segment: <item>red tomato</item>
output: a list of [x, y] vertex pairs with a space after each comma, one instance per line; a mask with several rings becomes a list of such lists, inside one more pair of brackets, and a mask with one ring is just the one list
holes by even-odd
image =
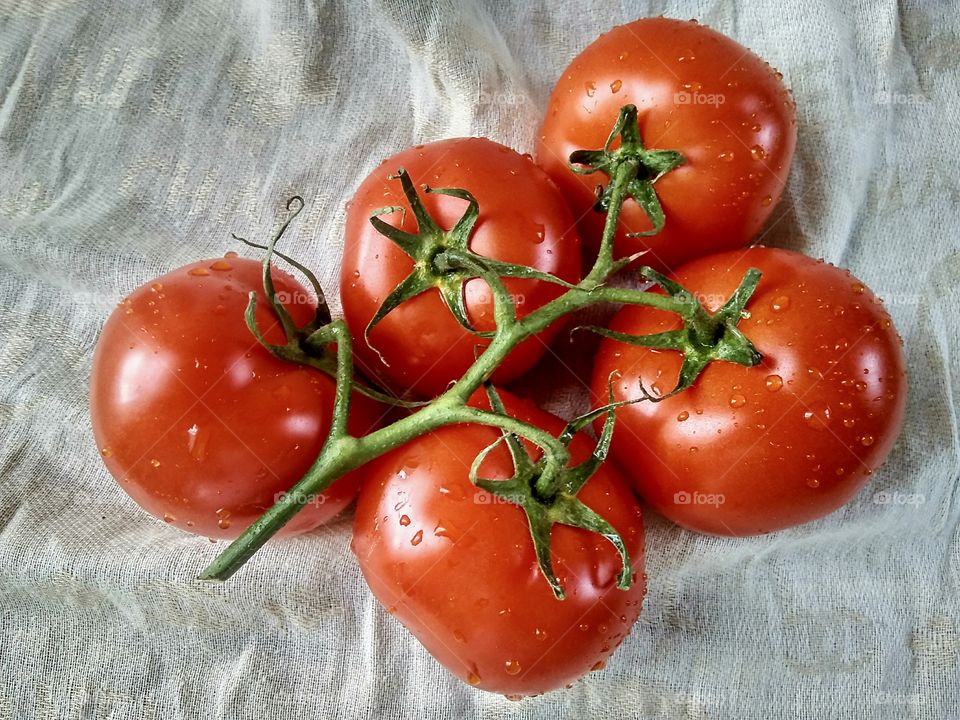
[[[480, 213], [470, 245], [475, 253], [498, 260], [531, 266], [574, 283], [580, 279], [580, 245], [569, 210], [551, 181], [529, 158], [484, 138], [458, 138], [417, 146], [388, 158], [361, 184], [349, 207], [341, 275], [341, 293], [345, 318], [356, 340], [355, 349], [359, 365], [399, 391], [411, 390], [424, 397], [439, 394], [474, 362], [476, 349], [485, 342], [460, 326], [443, 303], [438, 290], [431, 290], [398, 306], [373, 329], [370, 340], [386, 359], [388, 366], [364, 343], [363, 332], [385, 298], [414, 269], [413, 261], [399, 246], [376, 230], [368, 219], [376, 209], [393, 205], [408, 208], [403, 218], [399, 212], [383, 216], [383, 220], [408, 232], [416, 232], [417, 225], [398, 181], [389, 177], [405, 167], [415, 184], [468, 189], [477, 199]], [[519, 345], [507, 358], [494, 376], [498, 382], [507, 382], [528, 371], [542, 355], [559, 325]], [[562, 293], [560, 286], [536, 280], [506, 279], [505, 284], [512, 293], [521, 317]], [[471, 322], [480, 330], [493, 330], [493, 303], [487, 284], [475, 278], [466, 285], [466, 305]], [[425, 205], [442, 229], [452, 229], [468, 205], [462, 199], [420, 192]]]
[[[259, 261], [230, 256], [186, 265], [137, 289], [116, 309], [105, 324], [94, 354], [91, 382], [91, 411], [94, 434], [107, 468], [123, 488], [144, 510], [182, 529], [212, 538], [235, 538], [304, 474], [318, 455], [329, 428], [335, 382], [319, 371], [276, 359], [253, 338], [243, 320], [249, 290], [260, 291], [256, 318], [269, 343], [283, 344], [286, 337], [263, 297]], [[283, 529], [286, 534], [308, 531], [333, 517], [355, 496], [357, 478], [348, 475], [312, 501]], [[289, 274], [273, 270], [277, 293], [299, 326], [310, 321], [315, 301]], [[353, 403], [353, 432], [367, 431], [380, 416], [376, 404], [358, 396]]]
[[[611, 523], [624, 537], [635, 573], [633, 585], [626, 592], [615, 587], [622, 564], [611, 543], [596, 534], [566, 526], [554, 526], [552, 537], [553, 564], [566, 591], [566, 600], [556, 600], [539, 569], [523, 510], [476, 488], [467, 475], [475, 456], [500, 435], [489, 427], [460, 425], [447, 427], [418, 439], [367, 466], [358, 504], [352, 546], [373, 593], [448, 670], [475, 687], [504, 694], [529, 695], [564, 686], [593, 669], [600, 669], [638, 618], [645, 589], [641, 511], [628, 486], [610, 464], [603, 466], [577, 496]], [[528, 402], [502, 394], [508, 413], [557, 434], [565, 424]], [[485, 460], [480, 473], [485, 477], [504, 479], [514, 474], [511, 458], [502, 445]], [[591, 443], [582, 435], [571, 446], [574, 461], [584, 460], [591, 450]]]
[[[684, 527], [701, 532], [737, 536], [774, 531], [822, 517], [848, 502], [889, 454], [902, 424], [906, 393], [906, 375], [901, 343], [883, 306], [870, 290], [848, 272], [790, 251], [758, 247], [703, 258], [686, 265], [673, 276], [715, 312], [736, 287], [748, 267], [757, 267], [764, 275], [746, 308], [751, 314], [738, 325], [765, 358], [753, 368], [717, 361], [710, 364], [691, 388], [658, 403], [642, 402], [620, 408], [611, 452], [644, 499], [656, 510]], [[609, 373], [620, 372], [614, 387], [617, 400], [639, 396], [638, 379], [657, 394], [672, 390], [680, 365], [679, 352], [649, 350], [604, 338], [596, 357], [593, 381], [594, 396], [605, 400]], [[610, 328], [623, 333], [648, 334], [679, 328], [678, 316], [649, 308], [629, 307], [616, 314]]]
[[537, 160], [558, 185], [578, 218], [583, 239], [597, 245], [606, 216], [592, 210], [597, 185], [609, 182], [604, 174], [576, 175], [566, 165], [573, 150], [602, 148], [622, 106], [633, 103], [638, 108], [640, 133], [648, 149], [677, 150], [687, 162], [654, 183], [665, 213], [665, 228], [653, 237], [627, 238], [624, 233], [647, 231], [653, 226], [639, 205], [628, 199], [621, 215], [616, 247], [618, 256], [649, 249], [642, 263], [669, 270], [695, 257], [744, 245], [757, 234], [771, 214], [784, 189], [796, 141], [795, 107], [779, 73], [750, 51], [724, 35], [694, 22], [657, 17], [637, 20], [603, 34], [576, 57], [562, 75], [553, 92], [538, 143]]

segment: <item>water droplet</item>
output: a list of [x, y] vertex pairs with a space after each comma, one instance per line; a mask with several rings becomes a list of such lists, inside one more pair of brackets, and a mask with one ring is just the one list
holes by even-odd
[[766, 377], [765, 381], [765, 385], [768, 391], [773, 392], [779, 391], [783, 385], [782, 377], [776, 374], [771, 374]]
[[815, 478], [807, 478], [806, 483], [810, 488], [817, 489], [820, 485], [820, 481]]
[[772, 203], [772, 198], [770, 195], [766, 195], [762, 197], [760, 202], [763, 207], [767, 207], [771, 205]]
[[865, 293], [865, 286], [861, 283], [857, 282], [852, 284], [851, 288], [854, 294], [859, 295]]
[[804, 419], [811, 428], [822, 431], [828, 427], [831, 419], [831, 411], [829, 407], [825, 405], [816, 405], [805, 410], [803, 415]]
[[677, 61], [681, 63], [690, 62], [694, 61], [696, 58], [692, 50], [686, 49], [680, 52], [682, 53], [678, 56]]
[[624, 61], [629, 55], [630, 54], [626, 51], [625, 51], [620, 54], [618, 58], [620, 61]]
[[852, 428], [855, 424], [855, 419], [851, 418], [845, 418], [843, 421], [843, 426], [847, 428]]
[[596, 87], [595, 83], [591, 81], [587, 81], [585, 84], [585, 90], [588, 97], [593, 97], [596, 91]]
[[606, 661], [602, 659], [594, 663], [591, 667], [591, 671], [598, 671], [603, 670], [606, 666]]
[[459, 642], [465, 642], [465, 637], [462, 632], [458, 629], [454, 629], [453, 634], [454, 638]]
[[217, 260], [210, 265], [210, 269], [217, 271], [228, 271], [232, 269], [232, 264], [224, 260]]
[[777, 313], [786, 311], [790, 305], [790, 297], [785, 295], [781, 295], [772, 300], [771, 307], [772, 311]]
[[113, 453], [112, 449], [108, 447], [103, 447], [100, 452], [103, 457], [110, 457], [114, 454]]
[[688, 419], [689, 417], [689, 412], [687, 411], [682, 411], [682, 412], [678, 414], [677, 419], [678, 422], [682, 422]]
[[152, 467], [157, 468], [159, 468], [161, 464], [159, 460], [157, 459], [151, 459], [150, 463]]
[[187, 444], [189, 453], [196, 461], [203, 461], [206, 457], [206, 450], [210, 432], [208, 428], [199, 428], [195, 423], [187, 430], [188, 438]]
[[543, 641], [548, 637], [548, 633], [544, 630], [540, 628], [536, 628], [534, 632], [535, 637], [539, 640]]
[[210, 273], [208, 269], [201, 267], [197, 267], [189, 270], [188, 274], [192, 276], [208, 276]]
[[864, 446], [869, 446], [873, 444], [875, 440], [872, 435], [865, 435], [860, 438], [860, 443]]
[[223, 508], [221, 508], [216, 511], [218, 518], [218, 526], [222, 529], [227, 529], [231, 526], [230, 513]]
[[225, 258], [234, 258], [238, 256], [237, 252], [230, 250], [232, 251], [227, 251], [224, 255]]
[[755, 160], [763, 160], [766, 156], [766, 152], [764, 148], [760, 145], [755, 145], [751, 147], [751, 157]]
[[405, 527], [410, 525], [411, 521], [409, 517], [405, 514], [400, 516], [399, 523], [400, 525]]
[[163, 518], [164, 521], [168, 523], [172, 523], [175, 521], [175, 517], [172, 514], [168, 513], [164, 513]]
[[615, 79], [610, 85], [611, 92], [615, 94], [620, 91], [623, 82], [619, 79]]
[[411, 540], [411, 545], [416, 546], [420, 544], [422, 540], [423, 536], [422, 530], [418, 530]]
[[511, 675], [517, 675], [521, 670], [521, 666], [518, 660], [507, 660], [504, 665], [505, 672]]
[[475, 687], [479, 685], [482, 679], [477, 675], [472, 672], [468, 674], [467, 679], [468, 684]]
[[724, 162], [732, 162], [734, 159], [734, 153], [731, 151], [722, 152], [718, 155], [718, 159]]
[[581, 623], [579, 626], [579, 630], [582, 632], [585, 632], [589, 630], [589, 625], [585, 623]]
[[729, 401], [729, 405], [734, 408], [738, 408], [744, 406], [746, 403], [746, 399], [741, 393], [736, 393], [732, 395]]
[[150, 285], [150, 289], [151, 291], [156, 293], [160, 292], [163, 288], [163, 286], [160, 282], [156, 282]]

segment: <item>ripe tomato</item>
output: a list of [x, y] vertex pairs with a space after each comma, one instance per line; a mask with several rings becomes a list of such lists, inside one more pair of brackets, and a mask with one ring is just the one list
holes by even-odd
[[[905, 407], [906, 375], [901, 343], [887, 313], [873, 293], [847, 271], [787, 250], [758, 247], [698, 259], [680, 269], [673, 277], [714, 311], [728, 298], [750, 266], [764, 273], [746, 309], [751, 315], [737, 325], [763, 355], [762, 363], [751, 368], [726, 362], [712, 361], [690, 389], [656, 403], [646, 401], [620, 408], [611, 452], [644, 499], [656, 510], [684, 527], [702, 532], [736, 536], [768, 532], [820, 518], [848, 502], [889, 453], [901, 427]], [[596, 356], [592, 388], [596, 398], [607, 398], [607, 379], [613, 371], [621, 374], [614, 384], [615, 399], [638, 397], [638, 379], [656, 394], [671, 391], [681, 364], [679, 352], [651, 350], [604, 338]], [[612, 330], [632, 334], [651, 334], [680, 327], [678, 316], [649, 308], [631, 307], [619, 311], [610, 324]]]
[[553, 92], [538, 142], [537, 161], [558, 185], [580, 222], [581, 235], [589, 243], [598, 243], [606, 216], [591, 210], [597, 186], [609, 180], [601, 174], [576, 175], [566, 165], [573, 150], [602, 148], [622, 106], [633, 103], [638, 108], [640, 133], [648, 149], [677, 150], [686, 161], [654, 183], [666, 216], [663, 231], [651, 237], [629, 238], [624, 234], [649, 230], [653, 226], [639, 205], [630, 199], [625, 203], [615, 247], [618, 257], [649, 249], [642, 262], [660, 269], [674, 269], [682, 263], [702, 255], [742, 246], [756, 235], [771, 214], [784, 188], [796, 142], [795, 107], [778, 73], [757, 56], [728, 37], [694, 22], [657, 17], [638, 20], [608, 31], [580, 53], [564, 71]]
[[[444, 140], [408, 149], [385, 160], [359, 187], [349, 207], [341, 275], [341, 293], [345, 318], [356, 340], [355, 349], [359, 365], [399, 391], [410, 390], [424, 397], [439, 394], [471, 365], [483, 340], [465, 330], [445, 307], [438, 291], [433, 289], [403, 303], [384, 318], [371, 332], [371, 343], [386, 357], [387, 366], [363, 340], [363, 332], [385, 298], [414, 268], [413, 260], [398, 246], [371, 226], [370, 214], [385, 206], [403, 206], [408, 212], [383, 215], [383, 220], [408, 232], [416, 232], [417, 224], [397, 180], [389, 178], [403, 166], [416, 184], [467, 189], [477, 198], [480, 213], [470, 245], [478, 255], [533, 267], [574, 283], [580, 279], [580, 247], [570, 212], [551, 181], [528, 157], [482, 137]], [[507, 382], [526, 372], [540, 358], [559, 325], [517, 346], [493, 376], [499, 382]], [[562, 293], [560, 286], [536, 280], [508, 279], [504, 282], [514, 297], [519, 316], [525, 315]], [[493, 330], [493, 300], [484, 281], [474, 278], [465, 287], [468, 316], [478, 330]], [[459, 198], [420, 192], [426, 208], [443, 229], [452, 229], [468, 205]]]
[[[539, 569], [525, 516], [521, 508], [476, 488], [469, 480], [469, 469], [476, 455], [500, 435], [489, 427], [461, 425], [447, 427], [419, 438], [367, 466], [356, 512], [353, 548], [366, 579], [377, 599], [394, 614], [449, 671], [480, 689], [513, 695], [536, 694], [568, 684], [592, 669], [599, 669], [636, 622], [645, 590], [641, 511], [628, 486], [610, 463], [600, 468], [577, 496], [622, 533], [635, 571], [633, 584], [626, 592], [615, 587], [622, 564], [613, 546], [599, 535], [567, 526], [554, 525], [552, 537], [553, 564], [566, 591], [566, 600], [556, 600]], [[507, 413], [557, 434], [565, 424], [528, 402], [502, 394]], [[480, 470], [484, 477], [507, 479], [514, 473], [511, 458], [502, 446], [491, 452]], [[574, 462], [587, 458], [592, 444], [581, 435], [570, 446]]]
[[[235, 538], [305, 473], [317, 456], [329, 429], [335, 382], [319, 371], [276, 359], [252, 337], [243, 320], [249, 290], [260, 290], [257, 320], [269, 343], [284, 344], [284, 333], [263, 298], [259, 261], [231, 256], [188, 264], [137, 289], [116, 309], [105, 324], [94, 354], [91, 382], [91, 413], [95, 437], [107, 468], [123, 488], [144, 510], [182, 529], [213, 538]], [[308, 531], [333, 517], [353, 498], [358, 480], [348, 475], [312, 501], [283, 530], [288, 534]], [[315, 304], [313, 298], [287, 273], [274, 269], [273, 276], [278, 296], [299, 326], [311, 320]], [[353, 432], [370, 430], [379, 416], [376, 404], [358, 396], [352, 404]]]

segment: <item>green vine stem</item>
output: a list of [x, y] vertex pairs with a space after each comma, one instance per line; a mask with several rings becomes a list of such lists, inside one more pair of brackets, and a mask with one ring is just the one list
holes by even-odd
[[[644, 150], [637, 126], [636, 109], [625, 105], [603, 150], [577, 151], [570, 160], [589, 167], [582, 172], [604, 172], [610, 180], [600, 197], [601, 208], [607, 215], [597, 259], [585, 278], [575, 286], [533, 269], [501, 263], [473, 253], [468, 242], [480, 209], [469, 191], [457, 189], [432, 190], [466, 201], [465, 213], [452, 230], [442, 230], [427, 213], [409, 176], [401, 169], [397, 176], [419, 225], [417, 234], [403, 232], [381, 220], [380, 215], [398, 208], [383, 208], [372, 216], [370, 222], [414, 259], [415, 268], [373, 320], [378, 320], [405, 299], [434, 288], [440, 291], [451, 311], [464, 327], [475, 333], [460, 306], [464, 281], [480, 277], [490, 288], [494, 301], [495, 331], [482, 334], [490, 341], [463, 376], [442, 394], [409, 415], [362, 437], [353, 437], [346, 426], [352, 390], [407, 407], [411, 407], [359, 382], [353, 375], [352, 339], [342, 319], [297, 329], [273, 295], [269, 266], [273, 254], [290, 261], [273, 248], [292, 217], [265, 248], [264, 291], [289, 336], [287, 346], [264, 345], [281, 358], [313, 366], [335, 377], [337, 386], [332, 427], [319, 455], [304, 477], [222, 552], [200, 575], [201, 579], [222, 581], [230, 577], [310, 500], [347, 473], [427, 432], [452, 424], [475, 424], [498, 428], [513, 452], [520, 437], [540, 448], [542, 455], [536, 463], [513, 453], [516, 467], [515, 483], [522, 483], [536, 503], [518, 502], [526, 511], [542, 572], [558, 598], [563, 596], [549, 561], [549, 532], [554, 523], [572, 524], [603, 535], [617, 547], [625, 564], [620, 587], [629, 586], [629, 563], [622, 539], [608, 523], [577, 501], [574, 495], [605, 459], [613, 427], [614, 403], [574, 420], [559, 437], [505, 414], [492, 393], [490, 411], [466, 404], [516, 346], [572, 312], [597, 303], [637, 304], [677, 314], [683, 321], [683, 328], [670, 335], [632, 337], [590, 328], [621, 341], [676, 350], [684, 354], [684, 369], [675, 392], [689, 386], [708, 363], [718, 359], [748, 365], [759, 363], [760, 355], [736, 326], [760, 277], [752, 270], [724, 308], [711, 316], [685, 288], [646, 268], [640, 271], [660, 285], [664, 293], [605, 286], [609, 277], [635, 260], [636, 256], [615, 260], [613, 247], [621, 208], [631, 198], [652, 213], [653, 182], [684, 160], [676, 152]], [[520, 318], [502, 276], [536, 278], [560, 284], [566, 289], [560, 296]], [[571, 469], [568, 444], [577, 430], [606, 412], [607, 418], [593, 457]], [[316, 278], [301, 264], [291, 261], [313, 284], [323, 311], [326, 307]], [[252, 332], [263, 342], [252, 316], [256, 298], [252, 293], [246, 319]], [[635, 400], [659, 401], [641, 387]], [[475, 476], [478, 486], [497, 491], [506, 491]], [[618, 134], [621, 148], [611, 149]]]

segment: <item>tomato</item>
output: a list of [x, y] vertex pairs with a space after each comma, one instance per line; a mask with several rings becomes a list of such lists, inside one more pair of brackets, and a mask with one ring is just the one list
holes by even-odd
[[[418, 227], [394, 174], [403, 166], [415, 184], [468, 189], [478, 201], [480, 214], [469, 247], [479, 255], [533, 267], [574, 283], [580, 279], [580, 243], [568, 208], [551, 181], [530, 159], [485, 138], [458, 138], [417, 146], [388, 158], [362, 182], [349, 206], [341, 275], [341, 293], [345, 318], [354, 336], [358, 365], [397, 390], [428, 396], [437, 395], [467, 370], [484, 341], [463, 328], [446, 308], [437, 289], [430, 290], [401, 304], [374, 327], [370, 341], [384, 356], [386, 365], [363, 340], [363, 332], [385, 298], [414, 268], [413, 260], [398, 246], [370, 224], [371, 213], [385, 206], [403, 206], [407, 211], [382, 216], [384, 221], [411, 233]], [[493, 376], [499, 383], [515, 379], [535, 364], [558, 329], [559, 324], [517, 346]], [[538, 280], [508, 278], [504, 283], [513, 295], [519, 316], [525, 315], [562, 293], [562, 287]], [[493, 301], [485, 282], [474, 278], [465, 287], [468, 316], [478, 330], [493, 330]], [[466, 201], [446, 195], [420, 193], [426, 207], [441, 227], [450, 230], [468, 207]]]
[[[904, 419], [906, 373], [901, 343], [882, 304], [874, 294], [848, 272], [791, 251], [756, 247], [698, 259], [680, 269], [673, 277], [715, 312], [733, 291], [748, 268], [756, 267], [764, 274], [746, 309], [751, 315], [737, 325], [763, 355], [762, 363], [750, 368], [728, 362], [712, 361], [690, 389], [656, 403], [642, 402], [620, 408], [611, 452], [644, 499], [657, 511], [686, 528], [707, 533], [737, 536], [769, 532], [820, 518], [848, 502], [889, 454]], [[620, 373], [614, 384], [615, 399], [638, 397], [638, 380], [661, 395], [673, 388], [680, 365], [679, 352], [651, 350], [604, 338], [597, 352], [593, 378], [594, 396], [605, 401], [609, 374]], [[619, 332], [644, 335], [680, 327], [676, 314], [632, 306], [615, 315], [609, 328]]]
[[[260, 291], [256, 318], [269, 343], [283, 344], [286, 337], [263, 297], [259, 261], [230, 256], [188, 264], [137, 289], [109, 316], [94, 353], [91, 382], [91, 413], [95, 438], [106, 466], [122, 487], [144, 510], [182, 529], [213, 538], [234, 538], [276, 501], [277, 495], [291, 488], [316, 459], [329, 428], [335, 383], [321, 372], [275, 358], [252, 337], [243, 320], [249, 290]], [[286, 534], [308, 531], [335, 516], [355, 496], [357, 479], [349, 475], [315, 498], [283, 529]], [[299, 326], [311, 320], [316, 303], [289, 274], [273, 269], [277, 293]], [[352, 404], [353, 432], [367, 431], [380, 416], [376, 404], [359, 397]]]
[[602, 148], [622, 106], [633, 103], [638, 108], [640, 131], [647, 149], [679, 150], [686, 162], [654, 183], [665, 213], [665, 227], [653, 237], [629, 238], [626, 233], [649, 231], [653, 225], [636, 201], [625, 202], [615, 247], [618, 256], [648, 250], [642, 262], [660, 269], [673, 269], [694, 257], [742, 246], [756, 236], [773, 211], [783, 191], [796, 143], [795, 107], [778, 73], [753, 53], [726, 36], [694, 22], [655, 17], [635, 21], [608, 31], [581, 52], [563, 73], [552, 94], [537, 146], [537, 161], [559, 186], [578, 219], [583, 240], [595, 245], [600, 239], [605, 216], [592, 210], [597, 186], [609, 182], [604, 174], [576, 175], [566, 165], [573, 150]]
[[[592, 669], [599, 669], [637, 620], [645, 590], [643, 568], [643, 533], [640, 509], [628, 486], [611, 464], [604, 465], [579, 492], [578, 498], [609, 521], [623, 536], [636, 574], [628, 591], [615, 586], [623, 565], [612, 545], [600, 536], [581, 529], [556, 525], [552, 534], [553, 563], [566, 592], [565, 600], [557, 600], [539, 569], [524, 512], [519, 507], [479, 489], [470, 482], [468, 471], [477, 454], [500, 436], [498, 430], [473, 425], [449, 426], [418, 438], [366, 467], [356, 513], [353, 548], [365, 577], [376, 598], [454, 675], [481, 689], [512, 695], [533, 695], [570, 683]], [[501, 394], [508, 413], [557, 434], [565, 424], [528, 402]], [[480, 475], [497, 479], [510, 478], [514, 469], [509, 455], [501, 445], [484, 460]], [[570, 447], [574, 462], [586, 459], [592, 448], [586, 437], [578, 436]]]

